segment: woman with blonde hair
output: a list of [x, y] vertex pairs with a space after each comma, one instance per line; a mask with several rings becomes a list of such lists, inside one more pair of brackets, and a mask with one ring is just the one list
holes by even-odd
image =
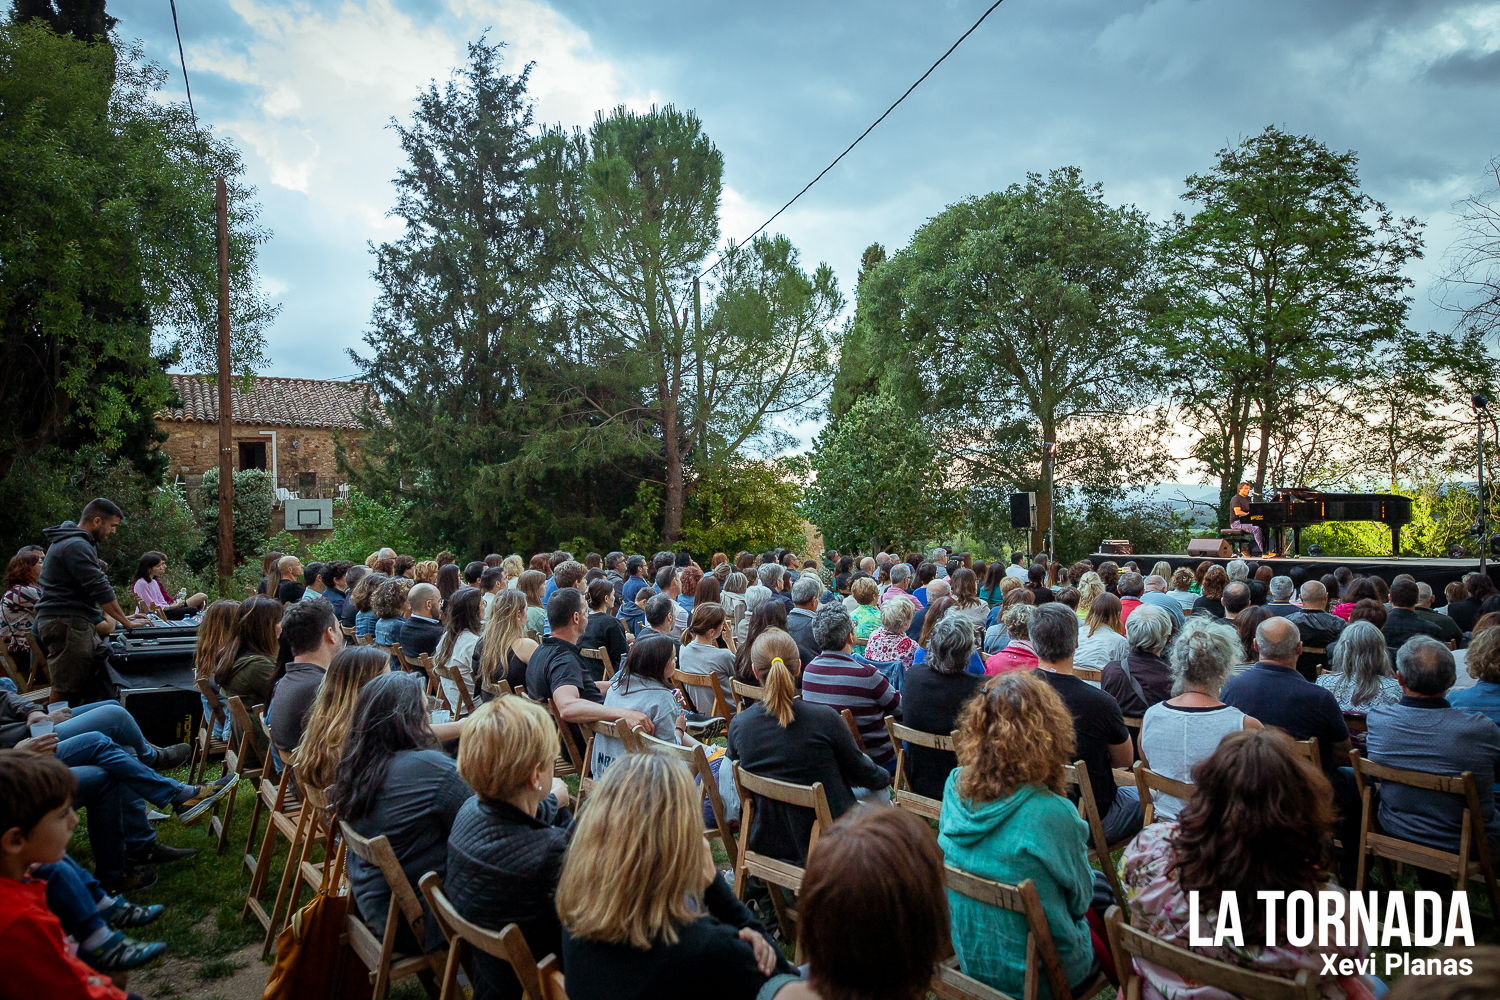
[[[448, 841], [445, 892], [463, 919], [497, 932], [513, 922], [518, 925], [534, 955], [561, 953], [561, 927], [553, 901], [573, 820], [566, 783], [553, 775], [560, 742], [555, 722], [542, 706], [523, 697], [504, 697], [480, 707], [469, 720], [459, 741], [458, 774], [477, 792], [457, 812]], [[524, 992], [509, 963], [473, 949], [473, 1000], [521, 1000]]]
[[1083, 575], [1078, 585], [1079, 599], [1077, 611], [1080, 622], [1086, 622], [1090, 610], [1094, 599], [1105, 592], [1105, 585], [1097, 572], [1091, 571]]
[[413, 570], [413, 583], [435, 583], [439, 568], [438, 563], [434, 560], [425, 560], [415, 563]]
[[526, 616], [526, 630], [540, 636], [545, 634], [547, 629], [547, 618], [545, 608], [545, 588], [547, 580], [546, 574], [534, 569], [528, 569], [520, 575], [517, 589], [525, 597], [527, 609]]
[[906, 634], [911, 625], [917, 609], [915, 600], [906, 596], [891, 596], [880, 608], [881, 625], [869, 637], [864, 655], [867, 659], [877, 663], [901, 662], [904, 671], [911, 668], [918, 647], [916, 641]]
[[866, 576], [854, 580], [850, 587], [851, 596], [857, 605], [850, 611], [855, 627], [855, 639], [866, 639], [879, 627], [880, 621], [879, 609], [877, 605], [879, 586], [874, 578]]
[[565, 856], [555, 904], [563, 929], [561, 953], [566, 979], [565, 988], [571, 1000], [611, 1000], [682, 993], [683, 983], [714, 983], [714, 992], [739, 1000], [752, 1000], [770, 975], [795, 972], [715, 867], [699, 816], [699, 792], [689, 771], [682, 763], [657, 754], [633, 754], [616, 761], [596, 786]]
[[[755, 678], [765, 691], [763, 700], [738, 713], [730, 723], [727, 742], [729, 758], [753, 774], [804, 785], [822, 782], [834, 819], [853, 807], [856, 801], [855, 789], [884, 789], [890, 784], [890, 774], [860, 751], [837, 709], [796, 698], [795, 675], [802, 669], [796, 641], [782, 629], [768, 629], [756, 639], [750, 657]], [[757, 799], [749, 844], [754, 851], [799, 865], [804, 864], [813, 822], [811, 811]]]
[[518, 578], [525, 569], [525, 565], [519, 554], [509, 554], [502, 560], [501, 566], [505, 573], [505, 589], [516, 589], [518, 584]]
[[491, 605], [478, 650], [477, 695], [480, 702], [488, 702], [492, 697], [486, 685], [497, 685], [502, 680], [507, 681], [513, 691], [524, 685], [526, 668], [532, 654], [540, 646], [536, 641], [525, 636], [529, 611], [525, 594], [518, 590], [501, 590]]
[[[1088, 858], [1088, 827], [1065, 794], [1064, 767], [1074, 754], [1074, 722], [1068, 707], [1050, 685], [1030, 672], [1004, 673], [988, 680], [959, 716], [955, 747], [960, 767], [947, 777], [937, 839], [947, 862], [975, 875], [1013, 885], [1029, 879], [1035, 884], [1068, 983], [1075, 987], [1095, 977], [1107, 952], [1101, 936], [1091, 933], [1090, 918], [1095, 882]], [[1025, 989], [1028, 926], [1024, 917], [949, 890], [952, 942], [964, 973], [1016, 997]]]
[[[1117, 596], [1102, 592], [1090, 602], [1074, 660], [1075, 666], [1102, 670], [1108, 663], [1125, 658], [1129, 652], [1129, 644], [1125, 634], [1122, 603]], [[1080, 600], [1080, 610], [1085, 606]]]
[[333, 784], [337, 767], [353, 716], [355, 702], [364, 686], [375, 677], [388, 672], [388, 660], [380, 651], [368, 646], [345, 646], [335, 655], [328, 668], [306, 720], [303, 737], [293, 757], [299, 783], [324, 790]]

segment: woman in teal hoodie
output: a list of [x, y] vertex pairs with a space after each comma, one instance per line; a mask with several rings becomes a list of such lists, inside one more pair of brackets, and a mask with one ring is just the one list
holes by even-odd
[[[1073, 751], [1074, 731], [1070, 712], [1051, 686], [1027, 672], [1010, 672], [991, 677], [960, 714], [956, 747], [961, 766], [948, 776], [941, 813], [939, 839], [947, 863], [981, 877], [1013, 885], [1030, 878], [1035, 884], [1069, 984], [1075, 987], [1096, 975], [1100, 968], [1087, 918], [1095, 886], [1087, 854], [1088, 826], [1064, 795], [1064, 767]], [[1016, 997], [1023, 993], [1027, 930], [1024, 917], [949, 891], [952, 941], [964, 973]], [[1052, 996], [1043, 977], [1039, 996]]]

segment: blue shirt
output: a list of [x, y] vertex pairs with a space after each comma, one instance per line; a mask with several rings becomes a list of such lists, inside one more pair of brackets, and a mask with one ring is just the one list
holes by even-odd
[[1454, 708], [1485, 715], [1495, 722], [1500, 723], [1500, 684], [1484, 681], [1477, 681], [1475, 685], [1469, 688], [1452, 691], [1447, 697], [1447, 702]]
[[543, 601], [544, 605], [557, 589], [557, 585], [554, 577], [549, 576], [546, 581], [544, 589], [544, 597]]
[[1340, 706], [1331, 692], [1308, 681], [1296, 669], [1261, 661], [1231, 679], [1220, 694], [1222, 701], [1257, 719], [1265, 725], [1281, 728], [1299, 741], [1314, 737], [1318, 738], [1323, 770], [1330, 771], [1337, 765], [1332, 756], [1334, 746], [1350, 739]]
[[1179, 602], [1165, 593], [1149, 591], [1140, 596], [1140, 601], [1144, 604], [1149, 604], [1157, 607], [1166, 612], [1172, 620], [1174, 633], [1185, 625], [1185, 617], [1181, 606]]
[[627, 606], [633, 606], [639, 590], [646, 586], [646, 581], [642, 578], [638, 576], [631, 576], [625, 580], [622, 593], [622, 603]]
[[355, 618], [355, 623], [354, 627], [356, 636], [364, 636], [374, 634], [377, 617], [373, 610], [357, 611]]
[[927, 595], [927, 589], [925, 585], [916, 589], [912, 592], [912, 596], [917, 600], [921, 607], [926, 608], [929, 603]]
[[[983, 659], [977, 651], [972, 653], [966, 668], [966, 673], [982, 676], [986, 673]], [[913, 665], [925, 662], [925, 647], [918, 646], [914, 654]]]

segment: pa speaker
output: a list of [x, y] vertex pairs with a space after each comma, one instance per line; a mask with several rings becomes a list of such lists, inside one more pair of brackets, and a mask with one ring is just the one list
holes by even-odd
[[1018, 529], [1028, 529], [1034, 527], [1034, 515], [1036, 504], [1036, 494], [1032, 492], [1011, 494], [1009, 498], [1011, 527]]
[[1187, 551], [1187, 556], [1203, 556], [1227, 558], [1233, 554], [1230, 544], [1223, 539], [1207, 538], [1195, 538], [1190, 541]]
[[121, 704], [137, 723], [145, 739], [158, 746], [168, 746], [193, 741], [203, 713], [201, 697], [198, 692], [172, 687], [126, 688], [121, 690], [119, 699]]

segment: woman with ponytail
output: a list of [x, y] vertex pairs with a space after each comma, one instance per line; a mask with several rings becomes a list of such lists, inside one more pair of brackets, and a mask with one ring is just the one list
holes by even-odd
[[[797, 644], [785, 630], [770, 628], [755, 640], [750, 657], [753, 674], [764, 691], [764, 700], [737, 714], [729, 726], [728, 756], [751, 774], [806, 785], [821, 781], [835, 820], [856, 804], [855, 789], [886, 789], [891, 775], [859, 750], [841, 715], [830, 706], [805, 702], [796, 697], [795, 677], [801, 667]], [[748, 832], [751, 850], [803, 866], [814, 819], [809, 810], [757, 799], [752, 828]]]

